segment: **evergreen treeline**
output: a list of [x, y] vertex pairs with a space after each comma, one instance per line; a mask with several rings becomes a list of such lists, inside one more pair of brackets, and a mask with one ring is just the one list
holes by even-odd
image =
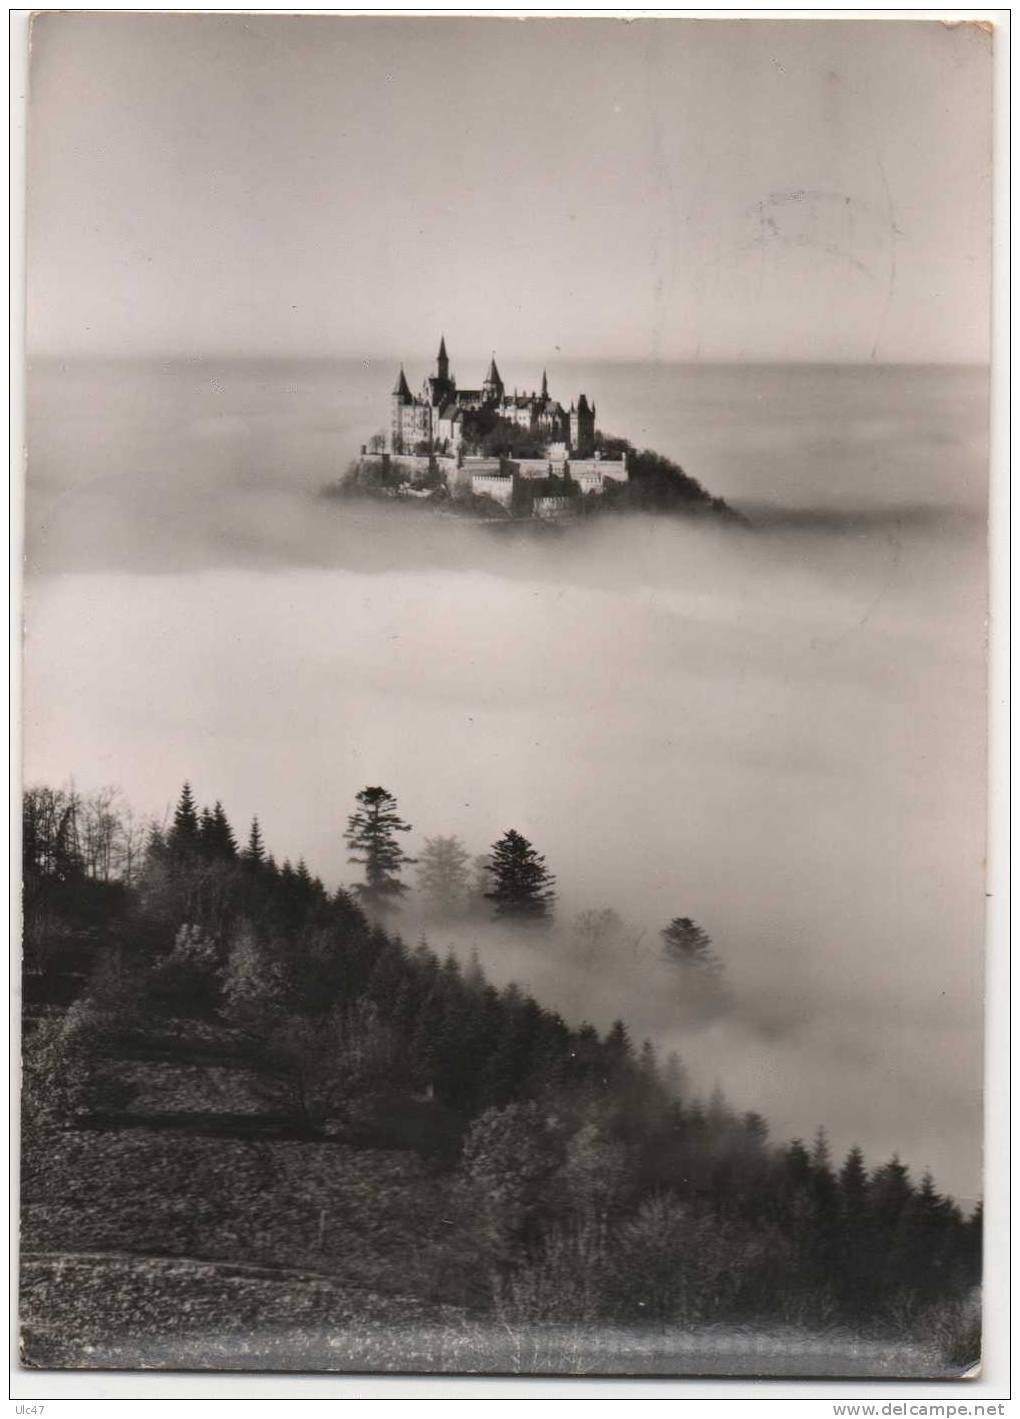
[[[602, 1034], [589, 1023], [573, 1026], [514, 985], [498, 990], [478, 968], [382, 929], [349, 891], [330, 891], [303, 864], [273, 859], [256, 819], [240, 841], [220, 804], [201, 809], [186, 785], [170, 824], [150, 830], [144, 851], [93, 853], [82, 834], [83, 801], [68, 791], [32, 789], [25, 796], [25, 1129], [75, 1128], [115, 1116], [126, 1100], [116, 1064], [141, 1039], [203, 1031], [258, 1074], [271, 1112], [294, 1138], [356, 1137], [410, 1105], [426, 1112], [435, 1126], [420, 1133], [416, 1144], [453, 1174], [464, 1272], [473, 1302], [527, 1319], [759, 1319], [821, 1322], [945, 1324], [980, 1277], [980, 1212], [967, 1219], [928, 1175], [915, 1182], [898, 1158], [870, 1168], [856, 1147], [841, 1163], [831, 1159], [823, 1130], [812, 1143], [772, 1144], [762, 1117], [734, 1110], [718, 1092], [706, 1102], [688, 1093], [679, 1061], [631, 1040], [623, 1020]], [[527, 841], [509, 832], [482, 866], [499, 909], [499, 883], [524, 876], [532, 913], [549, 900], [550, 875]], [[365, 790], [347, 828], [353, 857], [365, 863], [381, 813], [394, 833], [405, 828], [385, 790]], [[665, 948], [683, 959], [710, 955], [708, 939], [688, 918], [677, 918], [663, 933]], [[430, 880], [439, 893], [467, 870], [463, 853], [434, 838]], [[974, 1342], [952, 1333], [963, 1364]], [[386, 856], [391, 882], [402, 862]], [[514, 870], [500, 877], [500, 850]]]

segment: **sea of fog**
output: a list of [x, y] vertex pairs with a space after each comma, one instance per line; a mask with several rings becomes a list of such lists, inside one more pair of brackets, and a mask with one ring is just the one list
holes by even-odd
[[[276, 856], [301, 857], [330, 884], [352, 880], [341, 836], [355, 792], [367, 782], [388, 786], [415, 829], [407, 843], [455, 832], [477, 853], [512, 825], [536, 842], [558, 877], [560, 932], [547, 939], [475, 927], [429, 933], [435, 947], [476, 948], [493, 979], [526, 985], [573, 1020], [626, 1018], [634, 1033], [680, 1051], [695, 1085], [767, 1114], [778, 1138], [827, 1126], [837, 1152], [858, 1141], [875, 1163], [895, 1151], [967, 1200], [980, 1194], [983, 849], [986, 383], [983, 371], [878, 367], [548, 366], [553, 394], [595, 398], [601, 427], [667, 454], [750, 516], [750, 529], [659, 519], [596, 520], [558, 536], [510, 536], [410, 509], [324, 500], [317, 495], [385, 419], [394, 370], [368, 362], [38, 363], [29, 381], [24, 755], [27, 781], [117, 784], [136, 809], [162, 816], [188, 777], [201, 801], [220, 799], [239, 828], [257, 812]], [[730, 1006], [712, 1019], [691, 1020], [656, 954], [657, 930], [674, 915], [692, 916], [708, 930], [726, 967]], [[634, 926], [639, 945], [590, 968], [570, 950], [566, 926], [577, 911], [609, 904]], [[541, 371], [505, 366], [504, 379], [531, 389]], [[412, 937], [421, 929], [412, 901], [398, 927]]]

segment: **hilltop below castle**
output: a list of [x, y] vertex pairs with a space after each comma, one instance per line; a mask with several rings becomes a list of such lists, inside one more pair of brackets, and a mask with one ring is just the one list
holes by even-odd
[[518, 516], [558, 517], [579, 512], [581, 498], [602, 496], [610, 485], [628, 482], [627, 456], [604, 457], [596, 427], [596, 409], [583, 392], [567, 408], [551, 397], [543, 370], [540, 392], [507, 391], [493, 356], [484, 380], [479, 388], [459, 388], [451, 370], [444, 337], [440, 340], [434, 373], [425, 377], [419, 397], [412, 394], [402, 365], [390, 398], [390, 428], [364, 448], [354, 470], [359, 486], [383, 496], [479, 501]]

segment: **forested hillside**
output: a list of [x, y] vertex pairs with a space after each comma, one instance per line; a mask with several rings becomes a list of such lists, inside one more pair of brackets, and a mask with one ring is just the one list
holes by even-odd
[[[330, 890], [303, 865], [274, 860], [255, 821], [241, 844], [220, 804], [200, 810], [186, 787], [168, 827], [137, 826], [107, 799], [36, 787], [24, 797], [23, 1332], [30, 1363], [84, 1364], [85, 1346], [123, 1360], [117, 1336], [243, 1331], [270, 1324], [254, 1293], [287, 1271], [296, 1300], [273, 1311], [273, 1335], [292, 1321], [327, 1329], [371, 1316], [452, 1325], [490, 1318], [512, 1326], [739, 1327], [816, 1327], [855, 1337], [894, 1336], [929, 1346], [929, 1370], [958, 1371], [978, 1358], [971, 1294], [980, 1274], [980, 1213], [966, 1218], [928, 1175], [915, 1180], [898, 1158], [873, 1165], [857, 1150], [833, 1160], [823, 1129], [812, 1142], [771, 1140], [763, 1117], [687, 1091], [682, 1068], [616, 1022], [607, 1032], [566, 1020], [514, 985], [497, 990], [476, 964], [399, 937], [403, 823], [385, 789], [365, 789], [347, 824], [348, 854], [365, 869], [358, 888]], [[536, 932], [553, 905], [553, 877], [529, 843], [511, 830], [495, 843], [474, 909]], [[663, 932], [666, 948], [711, 970], [705, 934], [683, 918]], [[173, 1257], [208, 1267], [186, 1319], [164, 1270]], [[147, 1257], [146, 1281], [117, 1282], [132, 1304], [115, 1316], [103, 1299], [108, 1268]], [[443, 853], [431, 839], [432, 879], [439, 893]], [[76, 1255], [71, 1292], [53, 1278]], [[248, 1310], [230, 1299], [237, 1287], [253, 1289]], [[354, 1340], [336, 1365], [360, 1363]], [[400, 1353], [372, 1363], [400, 1368]]]

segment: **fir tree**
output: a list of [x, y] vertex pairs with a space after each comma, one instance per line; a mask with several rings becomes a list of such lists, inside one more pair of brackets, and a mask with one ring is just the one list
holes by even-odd
[[214, 842], [217, 856], [227, 860], [234, 860], [237, 855], [237, 845], [233, 831], [221, 803], [218, 799], [214, 805], [213, 814]]
[[679, 1055], [676, 1051], [671, 1051], [667, 1056], [663, 1076], [664, 1087], [671, 1098], [679, 1098], [686, 1090], [686, 1078], [684, 1068]]
[[839, 1183], [842, 1211], [848, 1219], [857, 1219], [862, 1215], [866, 1207], [869, 1187], [867, 1171], [862, 1151], [857, 1145], [849, 1150], [839, 1174]]
[[252, 820], [246, 845], [241, 854], [241, 858], [246, 864], [254, 866], [262, 865], [266, 859], [265, 848], [257, 815]]
[[744, 1113], [741, 1121], [743, 1129], [756, 1147], [763, 1147], [767, 1141], [769, 1129], [767, 1121], [757, 1111], [749, 1111]]
[[829, 1145], [827, 1132], [824, 1126], [819, 1126], [815, 1135], [811, 1152], [811, 1162], [813, 1170], [817, 1173], [831, 1173], [831, 1153]]
[[531, 843], [514, 829], [509, 829], [493, 847], [488, 870], [492, 878], [491, 886], [485, 895], [494, 905], [495, 915], [499, 918], [520, 922], [535, 922], [549, 918], [555, 894], [553, 888], [555, 879], [546, 867], [544, 857], [537, 853]]
[[801, 1139], [795, 1137], [786, 1148], [783, 1154], [783, 1166], [786, 1177], [794, 1188], [804, 1185], [809, 1181], [811, 1166], [809, 1154]]
[[199, 842], [199, 816], [189, 783], [185, 781], [174, 813], [173, 824], [169, 834], [169, 846], [175, 853], [186, 853], [195, 849]]
[[233, 832], [221, 803], [217, 800], [212, 810], [203, 808], [199, 825], [199, 845], [203, 856], [215, 860], [231, 861], [236, 858], [237, 850]]
[[476, 947], [472, 947], [471, 953], [464, 974], [465, 986], [474, 991], [481, 991], [486, 986], [486, 980]]
[[410, 831], [410, 825], [399, 817], [396, 798], [381, 786], [363, 788], [357, 795], [358, 809], [349, 816], [345, 839], [350, 849], [349, 861], [365, 867], [365, 881], [354, 886], [363, 905], [377, 911], [387, 911], [408, 888], [398, 879], [401, 868], [416, 861], [403, 852], [396, 835]]
[[606, 1036], [603, 1048], [604, 1080], [609, 1087], [615, 1087], [621, 1084], [629, 1075], [634, 1056], [628, 1030], [623, 1020], [617, 1019], [613, 1023]]
[[908, 1169], [895, 1153], [890, 1161], [875, 1170], [871, 1180], [870, 1202], [873, 1215], [879, 1224], [890, 1229], [896, 1225], [913, 1192]]
[[689, 918], [679, 917], [673, 919], [660, 934], [663, 941], [663, 952], [666, 959], [672, 964], [687, 968], [694, 968], [707, 973], [717, 974], [721, 969], [720, 963], [713, 953], [711, 939], [705, 931]]
[[464, 913], [470, 889], [468, 867], [470, 856], [457, 836], [426, 838], [420, 857], [418, 884], [431, 915], [444, 920]]
[[[819, 1239], [821, 1247], [828, 1248], [832, 1243], [832, 1227], [839, 1209], [838, 1186], [831, 1164], [831, 1153], [826, 1130], [821, 1125], [816, 1132], [810, 1156], [811, 1172], [811, 1193], [815, 1210], [816, 1221], [823, 1234]], [[819, 1250], [816, 1257], [824, 1263], [828, 1255], [827, 1251]]]
[[936, 1291], [942, 1283], [950, 1257], [950, 1251], [959, 1219], [951, 1202], [938, 1193], [932, 1175], [927, 1170], [903, 1211], [897, 1241], [902, 1266], [909, 1284], [920, 1290]]
[[639, 1071], [642, 1079], [657, 1085], [659, 1081], [659, 1069], [655, 1047], [651, 1040], [646, 1038], [642, 1044], [638, 1061]]

